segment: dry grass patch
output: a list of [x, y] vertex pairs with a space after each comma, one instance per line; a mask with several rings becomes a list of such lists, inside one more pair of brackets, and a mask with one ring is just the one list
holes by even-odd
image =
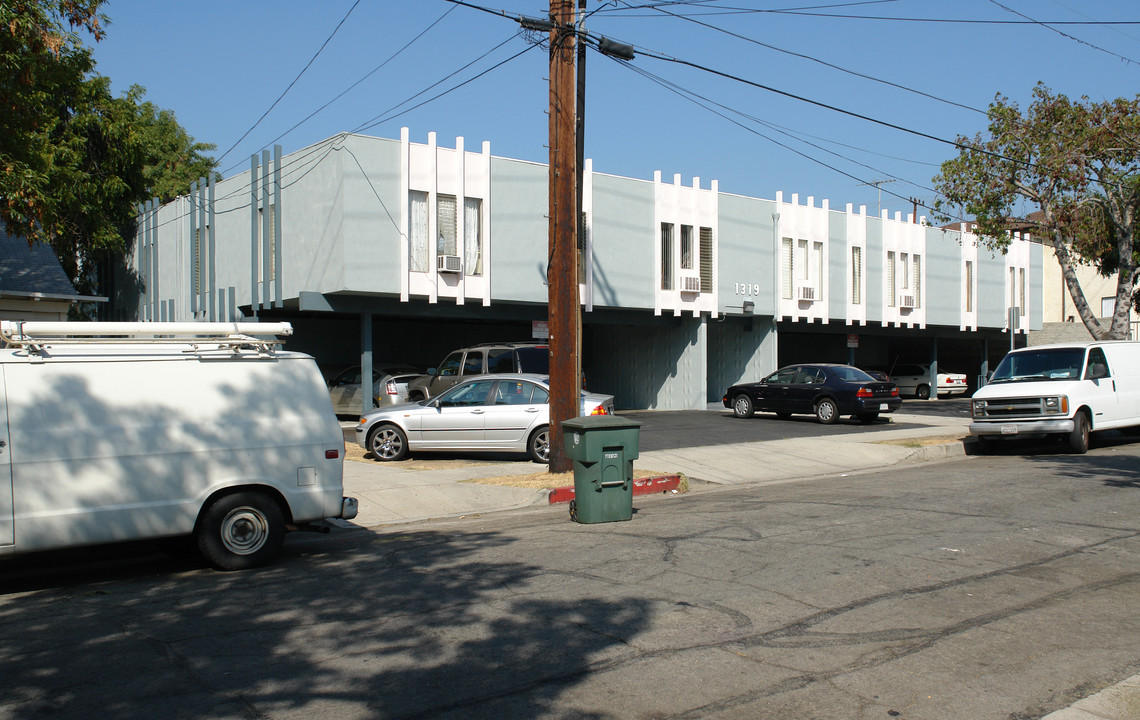
[[946, 435], [944, 436], [932, 436], [878, 441], [878, 444], [893, 445], [897, 446], [917, 448], [936, 445], [950, 444], [960, 442], [966, 439], [960, 435]]

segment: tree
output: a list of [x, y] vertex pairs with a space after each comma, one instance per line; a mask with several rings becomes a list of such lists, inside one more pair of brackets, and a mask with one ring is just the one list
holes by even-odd
[[[952, 208], [962, 208], [974, 218], [983, 243], [999, 251], [1008, 247], [1011, 227], [1026, 229], [1051, 242], [1061, 266], [1063, 277], [1079, 316], [1094, 337], [1102, 340], [1127, 338], [1129, 313], [1138, 276], [1138, 259], [1134, 241], [1140, 197], [1140, 98], [1094, 102], [1083, 96], [1077, 103], [1039, 83], [1033, 90], [1034, 100], [1023, 116], [1016, 104], [999, 94], [990, 106], [988, 133], [958, 138], [959, 156], [944, 162], [933, 183], [942, 197], [935, 203], [935, 212], [948, 221]], [[1117, 274], [1115, 312], [1107, 329], [1092, 312], [1076, 277], [1074, 263], [1091, 262], [1105, 275]], [[1027, 201], [1040, 211], [1015, 220], [1015, 210]]]
[[83, 295], [99, 295], [100, 273], [108, 258], [122, 251], [134, 233], [135, 205], [154, 196], [169, 201], [196, 179], [211, 172], [216, 162], [203, 154], [215, 146], [195, 142], [178, 123], [173, 113], [144, 100], [145, 89], [134, 85], [118, 99], [110, 94], [110, 80], [95, 73], [90, 53], [75, 34], [64, 30], [63, 24], [86, 29], [96, 40], [102, 38], [105, 18], [97, 13], [103, 0], [28, 0], [0, 4], [0, 217], [10, 234], [50, 243], [76, 289]]

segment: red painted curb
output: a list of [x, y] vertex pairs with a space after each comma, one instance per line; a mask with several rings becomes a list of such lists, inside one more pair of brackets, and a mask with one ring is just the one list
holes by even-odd
[[[678, 489], [680, 482], [680, 475], [669, 475], [646, 478], [638, 478], [633, 480], [632, 495], [642, 495], [668, 492]], [[550, 491], [548, 498], [550, 504], [569, 502], [575, 498], [575, 490], [573, 486], [555, 488]]]

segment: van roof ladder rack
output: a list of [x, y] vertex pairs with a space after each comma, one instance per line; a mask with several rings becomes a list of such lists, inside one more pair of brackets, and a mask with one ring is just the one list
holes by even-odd
[[0, 326], [0, 339], [9, 346], [22, 347], [37, 351], [50, 344], [207, 344], [231, 347], [236, 350], [246, 346], [265, 352], [271, 352], [283, 343], [276, 337], [293, 335], [291, 323], [231, 322], [56, 322], [34, 321], [1, 321]]

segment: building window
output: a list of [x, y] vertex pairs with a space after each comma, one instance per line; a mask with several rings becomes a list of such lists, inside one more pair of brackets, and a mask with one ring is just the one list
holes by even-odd
[[694, 269], [693, 260], [693, 226], [681, 225], [681, 232], [680, 244], [681, 256], [681, 269], [690, 270]]
[[710, 293], [713, 289], [713, 269], [714, 265], [713, 254], [713, 242], [712, 229], [707, 227], [701, 227], [699, 231], [700, 273], [700, 285], [702, 293]]
[[[269, 269], [269, 281], [276, 280], [276, 219], [275, 204], [270, 204], [268, 209], [269, 217], [268, 235], [264, 237], [259, 237], [259, 259], [257, 270], [257, 277], [259, 282], [263, 282], [267, 279], [265, 275], [265, 257], [269, 259], [268, 265]], [[260, 236], [265, 226], [262, 218], [258, 223], [258, 232]], [[259, 207], [258, 212], [263, 218], [266, 211]]]
[[468, 275], [479, 276], [483, 275], [483, 251], [481, 231], [482, 225], [482, 200], [475, 198], [464, 198], [464, 218], [465, 270]]
[[793, 296], [793, 284], [794, 268], [793, 251], [793, 240], [790, 238], [782, 238], [781, 245], [781, 296], [785, 299], [791, 299]]
[[670, 223], [661, 223], [661, 290], [672, 290], [673, 281], [673, 225]]
[[192, 254], [193, 258], [193, 293], [199, 296], [202, 292], [202, 269], [204, 262], [204, 252], [202, 238], [203, 234], [201, 229], [196, 228], [194, 232], [193, 245], [194, 250]]
[[901, 278], [901, 289], [905, 291], [910, 288], [910, 270], [909, 255], [906, 253], [900, 253], [899, 258], [899, 267]]
[[803, 269], [798, 271], [800, 277], [798, 278], [806, 284], [810, 276], [810, 269], [808, 243], [806, 239], [798, 239], [798, 250], [797, 254], [799, 259], [799, 267]]
[[437, 198], [437, 255], [457, 256], [457, 202], [455, 196], [439, 194]]
[[862, 263], [862, 248], [854, 245], [851, 249], [851, 303], [857, 305], [861, 304]]
[[1116, 297], [1103, 297], [1101, 301], [1101, 318], [1111, 318], [1115, 313], [1115, 305]]
[[922, 307], [921, 267], [921, 255], [912, 255], [913, 282], [912, 285], [913, 289], [914, 307], [917, 309]]
[[409, 196], [410, 211], [409, 236], [409, 270], [417, 272], [428, 272], [429, 268], [428, 257], [429, 242], [428, 229], [428, 193], [420, 191], [410, 191]]
[[895, 251], [888, 251], [886, 264], [888, 297], [887, 302], [888, 307], [897, 307], [897, 294], [895, 266]]
[[973, 261], [966, 261], [965, 266], [965, 281], [966, 285], [965, 290], [965, 311], [969, 313], [974, 312], [973, 301], [973, 282], [974, 266]]

